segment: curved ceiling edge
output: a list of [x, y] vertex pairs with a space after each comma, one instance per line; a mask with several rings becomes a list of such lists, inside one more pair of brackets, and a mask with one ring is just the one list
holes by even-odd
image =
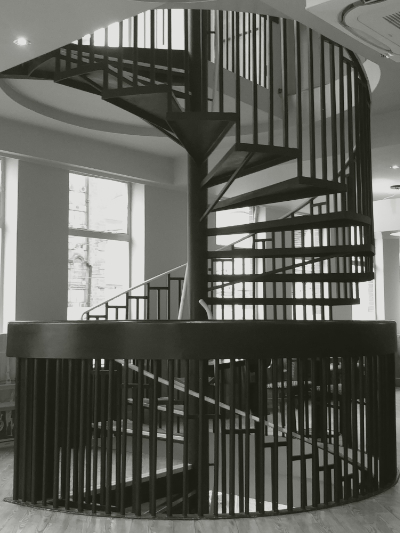
[[162, 133], [151, 127], [121, 124], [99, 119], [84, 117], [43, 104], [21, 93], [11, 86], [5, 79], [0, 80], [0, 89], [12, 100], [16, 103], [34, 112], [46, 117], [71, 125], [101, 132], [120, 134], [135, 136], [163, 137]]

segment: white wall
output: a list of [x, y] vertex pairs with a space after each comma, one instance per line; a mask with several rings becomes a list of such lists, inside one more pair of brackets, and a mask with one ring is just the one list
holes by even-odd
[[[96, 175], [118, 179], [131, 179], [139, 181], [168, 185], [172, 185], [174, 181], [174, 168], [173, 159], [158, 155], [136, 150], [132, 148], [114, 145], [109, 142], [82, 137], [44, 128], [27, 123], [18, 122], [2, 118], [0, 133], [0, 155], [18, 158], [30, 159], [41, 164], [45, 163], [51, 166], [63, 167], [67, 170], [91, 173]], [[150, 137], [149, 144], [154, 140]]]
[[145, 279], [155, 276], [187, 262], [187, 202], [186, 193], [179, 190], [173, 191], [158, 187], [146, 186], [145, 193], [145, 240], [146, 244], [145, 259]]
[[[7, 165], [5, 178], [7, 207], [6, 216], [5, 241], [8, 246], [5, 251], [5, 276], [4, 285], [7, 291], [4, 296], [4, 320], [41, 320], [45, 321], [66, 319], [67, 303], [68, 251], [68, 172], [62, 169], [20, 161], [17, 176], [14, 165], [12, 171]], [[15, 213], [14, 208], [18, 214], [17, 224], [15, 229]], [[12, 200], [9, 195], [10, 189], [14, 192]]]

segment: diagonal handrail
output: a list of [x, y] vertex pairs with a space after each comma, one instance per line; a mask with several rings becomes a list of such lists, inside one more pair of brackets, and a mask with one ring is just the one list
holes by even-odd
[[[276, 427], [277, 432], [286, 435], [286, 439], [290, 436], [295, 439], [302, 441], [313, 446], [313, 439], [300, 434], [292, 430], [289, 431], [288, 426], [282, 426], [264, 419], [264, 426], [273, 429]], [[160, 376], [156, 377], [153, 373], [143, 369], [143, 376], [156, 381], [161, 385], [170, 387], [170, 381]], [[235, 407], [233, 407], [234, 414], [241, 417], [248, 417], [254, 422], [260, 422], [260, 417], [256, 415], [252, 414], [247, 415], [245, 411]], [[334, 444], [316, 442], [316, 447], [322, 450], [326, 449], [329, 454], [335, 454]], [[186, 383], [173, 379], [173, 387], [177, 392], [186, 393]], [[218, 404], [219, 408], [230, 413], [232, 407], [229, 405], [219, 400]], [[188, 387], [187, 394], [193, 398], [200, 399], [200, 393]], [[206, 403], [215, 406], [216, 402], [214, 398], [205, 395], [203, 398]], [[140, 371], [139, 367], [132, 362], [128, 362], [128, 368], [137, 373]], [[115, 362], [123, 366], [126, 361], [122, 359], [116, 359]], [[181, 411], [173, 408], [174, 414], [181, 415]], [[355, 463], [359, 467], [364, 466], [355, 458]], [[354, 460], [348, 456], [349, 464], [354, 464]], [[340, 458], [344, 458], [343, 454], [339, 453]]]

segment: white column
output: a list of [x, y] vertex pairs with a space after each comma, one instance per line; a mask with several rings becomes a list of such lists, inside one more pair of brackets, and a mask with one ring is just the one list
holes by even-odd
[[65, 320], [67, 316], [68, 284], [68, 170], [23, 161], [7, 160], [5, 172], [5, 188], [6, 192], [4, 256], [3, 332], [10, 320], [33, 320], [44, 321]]

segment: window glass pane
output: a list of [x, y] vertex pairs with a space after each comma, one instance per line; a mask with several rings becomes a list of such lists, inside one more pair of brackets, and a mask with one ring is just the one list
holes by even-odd
[[69, 227], [79, 229], [86, 229], [94, 231], [101, 231], [115, 233], [127, 233], [128, 229], [128, 185], [121, 182], [73, 174], [70, 174], [69, 183]]
[[68, 319], [79, 319], [84, 311], [90, 307], [98, 304], [129, 287], [129, 242], [73, 236], [69, 236], [68, 309]]
[[[216, 212], [216, 226], [217, 228], [235, 225], [247, 224], [253, 222], [252, 217], [252, 212], [251, 208], [238, 208], [229, 210]], [[233, 235], [222, 235], [216, 237], [216, 245], [221, 246], [228, 245], [239, 240], [247, 234], [235, 234]], [[244, 241], [243, 247], [248, 247], [250, 244]]]

